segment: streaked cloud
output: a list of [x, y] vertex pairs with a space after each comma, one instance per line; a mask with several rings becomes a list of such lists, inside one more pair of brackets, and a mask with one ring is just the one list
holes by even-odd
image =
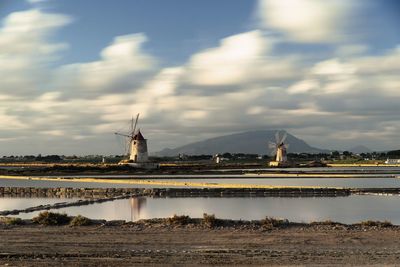
[[344, 36], [342, 31], [345, 25], [343, 20], [347, 19], [351, 8], [352, 0], [337, 0], [333, 1], [315, 0], [261, 0], [259, 3], [259, 16], [263, 27], [267, 29], [277, 30], [290, 40], [298, 42], [303, 42], [307, 43], [318, 42], [322, 43], [329, 42], [336, 42], [342, 40]]
[[[80, 63], [71, 64], [63, 67], [59, 73], [59, 83], [65, 82], [64, 87], [81, 88], [87, 91], [92, 91], [100, 93], [126, 90], [138, 85], [148, 72], [154, 69], [158, 60], [142, 51], [142, 45], [147, 39], [143, 33], [134, 34], [116, 37], [110, 45], [102, 50], [100, 54], [100, 60], [92, 62]], [[73, 83], [66, 82], [68, 76]]]
[[[232, 34], [194, 53], [184, 63], [173, 65], [164, 62], [145, 48], [150, 41], [145, 33], [133, 33], [110, 38], [109, 44], [99, 51], [96, 60], [54, 65], [69, 45], [52, 39], [54, 33], [74, 21], [72, 17], [36, 9], [12, 13], [4, 19], [0, 32], [0, 120], [5, 127], [0, 133], [0, 141], [5, 154], [51, 153], [68, 154], [121, 153], [111, 133], [125, 126], [131, 115], [141, 113], [140, 127], [150, 140], [149, 144], [152, 151], [222, 134], [255, 129], [286, 129], [316, 146], [338, 148], [367, 142], [375, 149], [391, 147], [400, 130], [398, 119], [400, 56], [399, 46], [368, 53], [374, 48], [357, 40], [340, 43], [344, 36], [341, 26], [344, 17], [353, 7], [343, 1], [324, 2], [315, 0], [281, 1], [263, 0], [259, 2], [263, 27]], [[328, 52], [316, 55], [293, 49], [282, 49], [288, 42], [301, 42], [303, 46], [330, 42]]]

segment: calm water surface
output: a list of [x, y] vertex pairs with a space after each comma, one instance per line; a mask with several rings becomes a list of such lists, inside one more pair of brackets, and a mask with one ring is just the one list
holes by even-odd
[[0, 209], [1, 211], [6, 210], [23, 209], [36, 206], [48, 204], [52, 204], [62, 202], [71, 202], [76, 201], [79, 199], [77, 198], [37, 198], [31, 197], [33, 198], [25, 197], [27, 198], [19, 197], [17, 198], [0, 198]]
[[[214, 214], [219, 218], [252, 220], [265, 218], [265, 216], [269, 216], [289, 219], [290, 221], [303, 222], [330, 220], [346, 223], [353, 223], [368, 219], [373, 220], [388, 220], [395, 224], [400, 224], [400, 196], [365, 196], [353, 195], [348, 197], [324, 198], [281, 198], [275, 197], [255, 198], [139, 198], [120, 200], [92, 205], [66, 208], [53, 210], [57, 212], [64, 212], [70, 215], [80, 215], [95, 219], [120, 220], [133, 221], [141, 219], [168, 217], [174, 214], [183, 215], [188, 215], [192, 217], [202, 217], [203, 213]], [[3, 209], [17, 208], [21, 205], [27, 206], [23, 201], [14, 199], [0, 199]], [[36, 216], [38, 212], [33, 213], [21, 213], [16, 217], [29, 218]]]

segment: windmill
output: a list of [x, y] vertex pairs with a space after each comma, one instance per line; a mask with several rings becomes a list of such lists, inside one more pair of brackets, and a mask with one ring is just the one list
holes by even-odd
[[273, 166], [278, 166], [286, 163], [287, 161], [287, 149], [289, 148], [289, 144], [285, 144], [285, 141], [287, 137], [287, 133], [284, 131], [282, 136], [280, 136], [280, 132], [278, 130], [275, 134], [275, 142], [273, 142], [269, 141], [269, 147], [273, 152], [276, 156], [275, 161], [271, 162], [270, 165]]
[[115, 132], [115, 134], [127, 138], [128, 148], [128, 152], [129, 162], [139, 163], [143, 163], [148, 161], [147, 142], [147, 140], [145, 139], [140, 131], [140, 128], [136, 133], [136, 128], [138, 123], [139, 117], [140, 114], [138, 113], [135, 120], [134, 120], [133, 116], [132, 118], [130, 128], [130, 132], [127, 134], [122, 133], [118, 132]]

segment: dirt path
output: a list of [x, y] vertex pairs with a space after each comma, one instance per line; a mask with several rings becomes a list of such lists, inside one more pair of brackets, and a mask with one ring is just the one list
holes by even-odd
[[234, 229], [215, 229], [169, 228], [155, 228], [151, 227], [143, 229], [128, 227], [105, 227], [95, 226], [74, 228], [63, 226], [53, 227], [27, 226], [9, 227], [3, 226], [0, 230], [0, 265], [19, 266], [48, 266], [53, 265], [74, 266], [78, 265], [91, 266], [138, 266], [149, 265], [153, 266], [178, 265], [192, 266], [199, 265], [317, 265], [325, 264], [338, 266], [349, 265], [394, 265], [400, 263], [400, 230], [391, 228], [366, 230], [358, 229], [337, 229], [326, 227], [293, 227], [269, 231]]

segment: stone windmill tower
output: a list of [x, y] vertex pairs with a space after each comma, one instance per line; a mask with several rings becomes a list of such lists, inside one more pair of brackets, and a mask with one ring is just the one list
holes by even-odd
[[148, 160], [147, 139], [145, 139], [139, 129], [137, 133], [132, 132], [132, 138], [130, 141], [130, 155], [129, 159], [133, 161], [134, 162], [142, 163], [143, 162], [148, 162]]
[[269, 142], [269, 146], [273, 151], [276, 155], [275, 160], [270, 162], [270, 166], [278, 167], [280, 166], [284, 166], [288, 165], [287, 158], [287, 150], [289, 146], [289, 145], [284, 143], [287, 137], [286, 131], [281, 138], [278, 130], [275, 135], [275, 142]]
[[287, 161], [287, 157], [286, 146], [282, 141], [281, 143], [277, 145], [276, 152], [276, 161], [278, 162], [282, 162], [282, 163]]
[[129, 134], [116, 133], [114, 134], [126, 137], [128, 142], [129, 146], [128, 154], [129, 160], [125, 160], [119, 163], [124, 164], [130, 165], [134, 167], [147, 168], [155, 168], [159, 165], [154, 163], [149, 162], [148, 156], [147, 141], [144, 137], [140, 130], [140, 128], [136, 133], [136, 128], [139, 118], [139, 114], [137, 114], [136, 121], [132, 117], [131, 124], [131, 129]]

